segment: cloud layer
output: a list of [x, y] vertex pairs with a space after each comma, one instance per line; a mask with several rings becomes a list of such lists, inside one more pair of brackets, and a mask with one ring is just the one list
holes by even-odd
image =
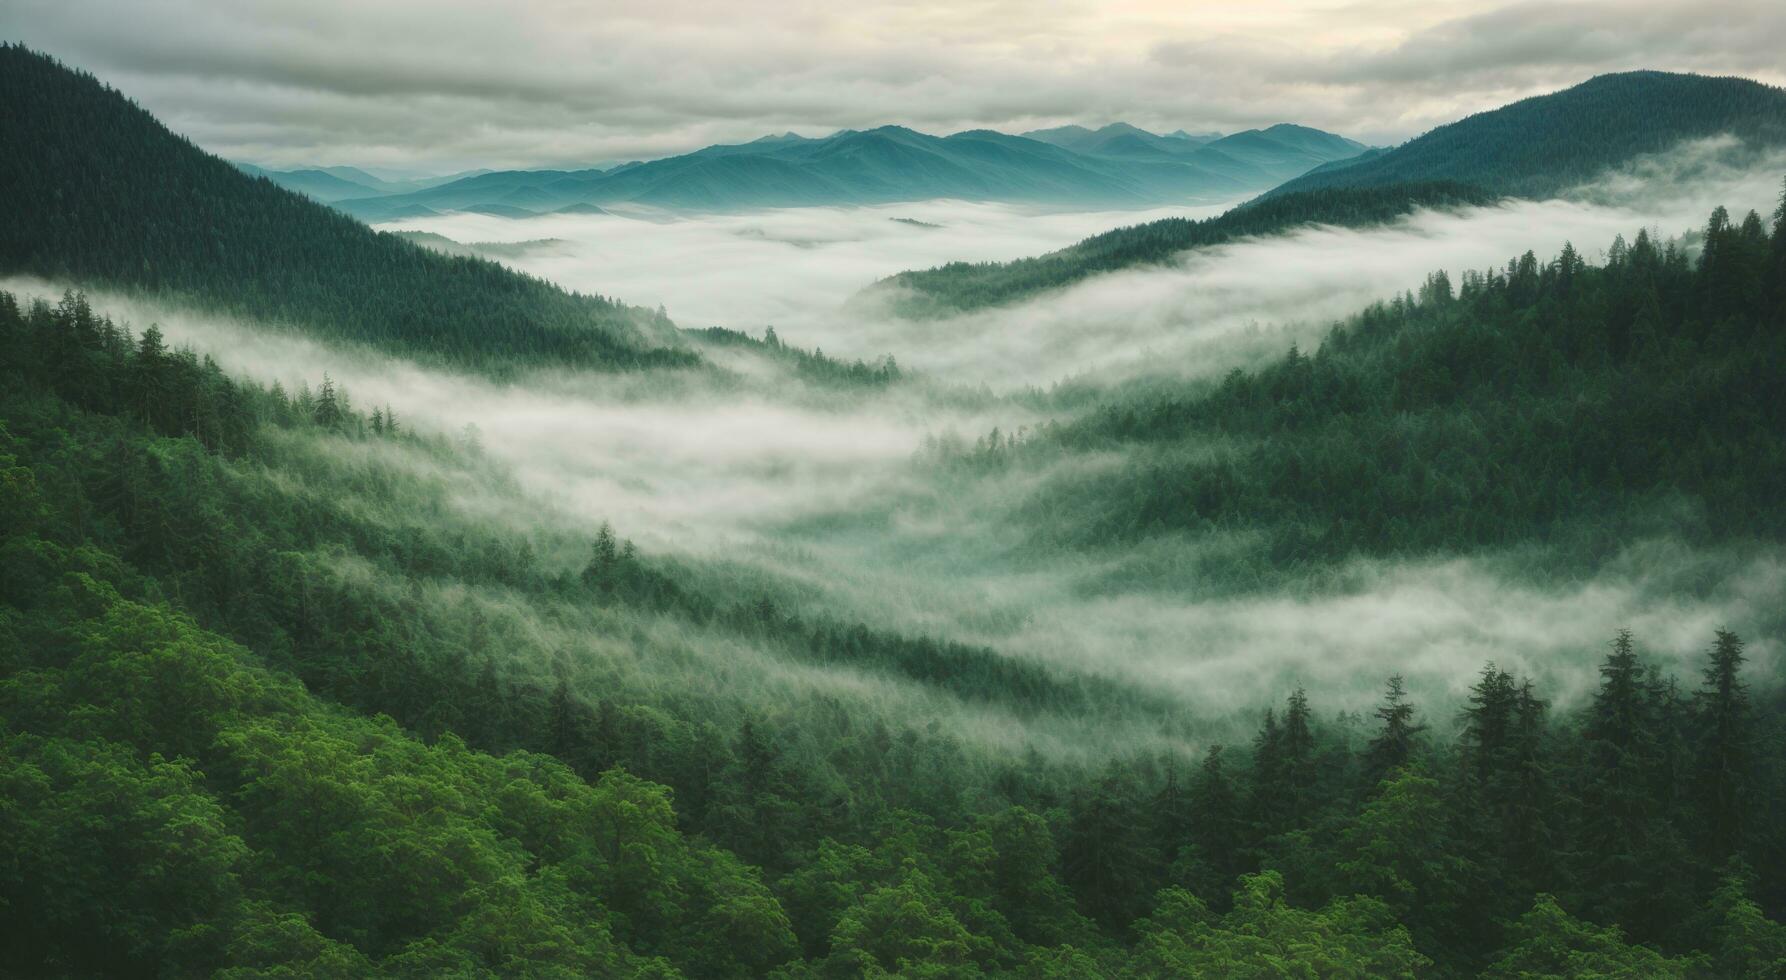
[[[1753, 637], [1758, 672], [1778, 663], [1786, 553], [1760, 545], [1732, 554], [1693, 554], [1665, 541], [1640, 542], [1587, 580], [1536, 586], [1516, 555], [1353, 565], [1296, 592], [1233, 594], [1197, 581], [1202, 558], [1249, 549], [1248, 540], [1166, 535], [1133, 549], [1036, 552], [1022, 510], [1048, 481], [1137, 460], [1096, 453], [975, 478], [954, 478], [912, 458], [927, 434], [955, 432], [968, 437], [1039, 421], [1035, 400], [1005, 391], [1075, 375], [1120, 391], [1145, 370], [1211, 375], [1324, 330], [1332, 317], [1417, 284], [1433, 267], [1482, 268], [1531, 247], [1547, 257], [1569, 238], [1588, 255], [1645, 225], [1670, 235], [1701, 223], [1712, 205], [1769, 207], [1786, 160], [1735, 173], [1709, 166], [1701, 144], [1600, 184], [1590, 203], [1549, 201], [1431, 215], [1367, 231], [1312, 230], [1209, 250], [1172, 267], [1107, 276], [1020, 308], [926, 325], [874, 321], [836, 308], [857, 282], [954, 253], [997, 258], [1075, 237], [1084, 218], [935, 202], [916, 209], [806, 210], [658, 223], [603, 216], [519, 221], [463, 216], [430, 223], [462, 240], [555, 238], [512, 261], [570, 284], [653, 301], [661, 284], [684, 282], [688, 299], [662, 295], [685, 322], [696, 309], [753, 331], [770, 312], [792, 340], [837, 352], [894, 353], [926, 378], [885, 390], [843, 392], [805, 386], [764, 363], [740, 364], [737, 380], [690, 372], [630, 376], [554, 374], [503, 387], [386, 358], [346, 354], [293, 336], [99, 295], [96, 305], [140, 325], [159, 319], [171, 340], [213, 353], [230, 369], [294, 385], [329, 372], [361, 403], [392, 403], [412, 427], [450, 433], [475, 423], [488, 454], [513, 472], [524, 496], [466, 492], [462, 505], [475, 518], [588, 531], [605, 518], [653, 554], [685, 557], [694, 575], [736, 582], [776, 581], [814, 608], [918, 634], [979, 640], [1012, 654], [1138, 680], [1209, 713], [1257, 703], [1305, 682], [1331, 707], [1368, 705], [1383, 674], [1401, 670], [1421, 696], [1444, 701], [1488, 658], [1539, 674], [1559, 700], [1585, 689], [1605, 638], [1629, 625], [1661, 662], [1682, 666], [1721, 624]], [[930, 230], [887, 220], [906, 215], [944, 225]], [[24, 283], [25, 292], [54, 297], [57, 287]]]
[[933, 131], [1125, 120], [1162, 129], [1230, 130], [1280, 121], [1303, 122], [1375, 142], [1394, 142], [1466, 113], [1615, 70], [1653, 67], [1786, 80], [1777, 52], [1786, 47], [1786, 7], [1771, 0], [1620, 0], [1486, 5], [1465, 0], [1280, 0], [1244, 5], [1078, 0], [1049, 3], [870, 0], [862, 3], [672, 0], [571, 4], [556, 0], [392, 0], [375, 4], [336, 0], [11, 0], [0, 7], [0, 37], [32, 43], [115, 84], [202, 145], [227, 156], [268, 164], [349, 163], [442, 170], [474, 166], [584, 165], [659, 155], [791, 129], [809, 134], [895, 122]]

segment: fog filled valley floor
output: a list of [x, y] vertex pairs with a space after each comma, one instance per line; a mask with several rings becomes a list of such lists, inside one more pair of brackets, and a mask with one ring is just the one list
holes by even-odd
[[[1778, 545], [1731, 535], [1727, 508], [1780, 489], [1768, 459], [1719, 482], [1711, 500], [1633, 494], [1581, 515], [1506, 514], [1531, 530], [1429, 528], [1385, 549], [1299, 538], [1296, 522], [1197, 520], [1108, 514], [1112, 502], [1243, 460], [1298, 437], [1295, 417], [1158, 440], [1148, 421], [1176, 405], [1217, 404], [1248, 372], [1269, 388], [1290, 372], [1340, 362], [1333, 324], [1352, 337], [1400, 330], [1399, 356], [1454, 364], [1415, 413], [1442, 438], [1472, 383], [1454, 351], [1407, 352], [1414, 338], [1473, 329], [1444, 310], [1482, 304], [1482, 289], [1520, 289], [1514, 244], [1533, 223], [1581, 250], [1530, 273], [1548, 294], [1565, 273], [1616, 291], [1602, 239], [1624, 268], [1640, 229], [1659, 277], [1687, 275], [1709, 199], [1765, 206], [1778, 172], [1731, 173], [1655, 210], [1559, 201], [1416, 217], [1372, 232], [1312, 231], [1240, 245], [1118, 284], [1094, 281], [991, 329], [977, 316], [923, 326], [916, 354], [891, 343], [903, 326], [842, 305], [881, 238], [915, 235], [876, 210], [653, 225], [633, 244], [637, 295], [690, 252], [735, 250], [715, 289], [754, 313], [780, 310], [780, 349], [693, 334], [709, 367], [614, 374], [552, 371], [495, 381], [302, 338], [285, 330], [104, 291], [69, 300], [58, 283], [15, 279], [7, 325], [13, 372], [72, 342], [94, 350], [82, 373], [10, 390], [6, 452], [32, 475], [12, 484], [32, 522], [12, 529], [86, 547], [32, 546], [30, 562], [75, 573], [90, 596], [43, 597], [70, 625], [13, 627], [76, 645], [78, 671], [109, 669], [81, 644], [83, 617], [162, 616], [139, 603], [169, 603], [196, 618], [137, 623], [175, 651], [206, 648], [217, 710], [260, 711], [266, 682], [192, 630], [228, 635], [323, 696], [390, 716], [423, 740], [453, 732], [479, 749], [548, 751], [599, 782], [597, 808], [640, 794], [619, 770], [674, 787], [676, 831], [713, 840], [766, 872], [732, 886], [788, 910], [748, 928], [794, 929], [790, 940], [749, 939], [751, 953], [779, 960], [799, 944], [837, 960], [845, 907], [809, 906], [806, 847], [859, 847], [848, 827], [907, 826], [906, 834], [1055, 834], [1075, 848], [1054, 923], [1023, 925], [1022, 942], [1084, 946], [1049, 956], [1098, 958], [1095, 919], [1114, 929], [1146, 910], [1141, 882], [1212, 883], [1206, 901], [1225, 908], [1224, 878], [1195, 849], [1142, 856], [1149, 817], [1193, 780], [1212, 790], [1211, 746], [1254, 742], [1260, 711], [1292, 694], [1289, 723], [1320, 733], [1312, 767], [1375, 744], [1369, 714], [1394, 673], [1439, 742], [1470, 752], [1470, 724], [1499, 678], [1527, 678], [1560, 719], [1594, 702], [1608, 637], [1630, 628], [1645, 661], [1685, 686], [1644, 709], [1679, 711], [1718, 629], [1742, 636], [1752, 683], [1778, 671], [1786, 560]], [[508, 260], [573, 288], [623, 217], [511, 223], [469, 216], [424, 227], [460, 241], [543, 234]], [[387, 909], [339, 909], [317, 920], [316, 956], [380, 956], [401, 973], [418, 956]], [[699, 974], [766, 967], [726, 943], [685, 948], [622, 918], [613, 941]], [[1321, 846], [1316, 828], [1256, 845], [1292, 895], [1346, 894], [1299, 850]], [[991, 255], [1056, 218], [941, 204], [899, 213], [985, 222]], [[869, 852], [896, 870], [825, 870], [900, 894], [957, 872]], [[215, 749], [154, 711], [201, 711], [180, 696], [134, 721], [107, 708], [104, 725], [147, 725], [207, 758], [241, 735], [220, 728]], [[9, 711], [39, 715], [81, 680], [73, 665], [26, 690], [10, 681]], [[994, 966], [966, 912], [940, 910], [965, 937], [961, 963]], [[751, 296], [745, 285], [773, 266], [812, 296]], [[1093, 349], [1171, 351], [1144, 359], [1089, 356], [1080, 336], [1116, 332]], [[194, 400], [186, 409], [139, 407], [149, 384]], [[729, 766], [784, 783], [736, 797]], [[1435, 258], [1447, 259], [1464, 296], [1426, 278]], [[1396, 789], [1436, 807], [1417, 768]], [[1273, 268], [1299, 270], [1289, 292], [1264, 288]], [[711, 862], [692, 840], [671, 861]], [[1566, 372], [1597, 370], [1565, 345]], [[152, 322], [165, 347], [130, 340]], [[723, 321], [718, 325], [759, 335], [766, 323]], [[287, 692], [279, 712], [314, 712]], [[19, 744], [38, 765], [53, 745]]]
[[[942, 202], [916, 208], [794, 211], [650, 224], [611, 215], [515, 221], [472, 215], [417, 226], [462, 242], [545, 237], [507, 261], [573, 288], [594, 288], [601, 276], [646, 301], [700, 255], [714, 296], [690, 289], [696, 310], [718, 311], [729, 296], [753, 320], [717, 319], [712, 325], [758, 335], [772, 326], [783, 344], [877, 365], [893, 356], [897, 379], [828, 378], [752, 346], [705, 345], [710, 368], [617, 375], [550, 372], [502, 383], [341, 349], [248, 323], [95, 294], [97, 309], [137, 325], [156, 322], [171, 342], [217, 358], [228, 371], [295, 392], [329, 375], [358, 405], [395, 407], [412, 429], [464, 444], [469, 426], [484, 458], [513, 478], [497, 491], [462, 490], [453, 500], [462, 513], [524, 536], [546, 514], [559, 534], [588, 536], [604, 520], [655, 556], [673, 557], [738, 600], [767, 589], [790, 611], [838, 613], [891, 630], [991, 645], [1009, 656], [1169, 690], [1200, 714], [1252, 713], [1299, 683], [1332, 693], [1331, 710], [1367, 708], [1386, 673], [1403, 672], [1414, 691], [1455, 705], [1476, 666], [1491, 659], [1574, 694], [1585, 690], [1596, 664], [1589, 651], [1622, 624], [1641, 631], [1671, 664], [1688, 664], [1712, 624], [1740, 624], [1756, 657], [1772, 663], [1783, 569], [1776, 549], [1700, 541], [1666, 502], [1631, 535], [1544, 545], [1516, 532], [1461, 548], [1446, 541], [1385, 555], [1350, 548], [1287, 564], [1275, 560], [1262, 521], [1193, 529], [1166, 523], [1109, 536], [1099, 503], [1174, 461], [1245, 451], [1260, 435], [1226, 431], [1187, 441], [1099, 438], [1066, 449], [1033, 433], [1095, 428], [1101, 413], [1206, 390], [1230, 370], [1271, 365], [1294, 343], [1312, 351], [1340, 318], [1420, 286], [1429, 272], [1503, 268], [1536, 226], [1553, 252], [1569, 241], [1596, 262], [1616, 237], [1694, 235], [1714, 205], [1766, 209], [1786, 162], [1694, 181], [1657, 180], [1622, 192], [1642, 207], [1561, 201], [1421, 215], [1376, 231], [1313, 230], [1245, 244], [998, 314], [915, 325], [843, 308], [852, 288], [875, 278], [874, 261], [920, 265], [927, 257], [1032, 249], [1077, 233], [1064, 217]], [[941, 233], [888, 220], [911, 215], [938, 225], [951, 216], [971, 229], [931, 246], [886, 241]], [[985, 451], [992, 432], [1026, 441], [1021, 451]], [[22, 294], [56, 300], [60, 284], [16, 283]], [[1297, 271], [1289, 289], [1268, 285], [1285, 268]], [[676, 321], [697, 328], [704, 321], [671, 308]], [[1096, 213], [1076, 219], [1097, 228], [1111, 219]]]
[[[108, 123], [29, 159], [0, 152], [0, 175], [25, 188], [112, 159], [102, 140], [133, 146], [172, 197], [76, 179], [79, 196], [20, 195], [0, 241], [0, 962], [0, 976], [1230, 977], [1769, 977], [1786, 965], [1786, 287], [1786, 146], [1702, 133], [1527, 198], [1466, 189], [1376, 212], [1345, 196], [1308, 198], [1334, 215], [1097, 269], [1004, 301], [902, 306], [897, 273], [934, 267], [968, 281], [1122, 226], [1143, 242], [1252, 206], [1070, 211], [980, 200], [705, 213], [638, 210], [515, 218], [452, 212], [365, 227], [174, 141], [139, 109], [109, 107]], [[117, 95], [2, 47], [0, 66], [78, 106]]]

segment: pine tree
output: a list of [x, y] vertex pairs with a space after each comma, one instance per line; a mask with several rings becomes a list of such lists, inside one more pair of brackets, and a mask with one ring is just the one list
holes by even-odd
[[1316, 785], [1315, 743], [1311, 725], [1311, 713], [1305, 689], [1299, 686], [1288, 698], [1283, 724], [1283, 768], [1287, 785], [1284, 798], [1288, 806], [1288, 826], [1292, 828], [1306, 826], [1313, 815]]
[[1657, 721], [1650, 710], [1643, 668], [1635, 652], [1631, 631], [1621, 629], [1612, 642], [1612, 649], [1599, 668], [1602, 681], [1591, 702], [1583, 732], [1586, 751], [1581, 790], [1583, 879], [1591, 883], [1591, 909], [1599, 916], [1630, 925], [1650, 900], [1646, 870], [1654, 865], [1650, 839], [1656, 817], [1651, 790], [1654, 761], [1654, 731]]
[[619, 551], [616, 536], [610, 523], [605, 520], [598, 530], [592, 549], [592, 556], [581, 575], [584, 584], [610, 591], [613, 586], [613, 573], [619, 557]]
[[153, 430], [167, 432], [170, 361], [160, 328], [152, 323], [140, 336], [131, 371], [130, 382], [132, 410]]
[[558, 678], [548, 704], [547, 733], [546, 751], [575, 766], [584, 746], [586, 734], [583, 730], [583, 712], [570, 691], [567, 679], [562, 675]]
[[1209, 748], [1190, 788], [1189, 803], [1191, 836], [1204, 862], [1211, 868], [1219, 884], [1224, 885], [1244, 869], [1241, 857], [1240, 801], [1234, 782], [1224, 769], [1224, 746], [1214, 745]]
[[1078, 898], [1083, 913], [1110, 928], [1125, 926], [1143, 912], [1150, 894], [1149, 871], [1157, 862], [1157, 854], [1149, 847], [1133, 783], [1126, 772], [1114, 770], [1077, 798], [1062, 846], [1063, 878]]
[[1274, 709], [1267, 708], [1260, 729], [1253, 739], [1253, 756], [1249, 782], [1248, 813], [1250, 827], [1255, 841], [1273, 835], [1282, 829], [1284, 805], [1281, 794], [1284, 784], [1282, 733]]
[[1372, 788], [1408, 762], [1412, 754], [1414, 739], [1428, 727], [1413, 721], [1415, 709], [1406, 699], [1403, 676], [1398, 674], [1390, 676], [1383, 704], [1374, 710], [1381, 723], [1379, 733], [1368, 742], [1364, 760], [1368, 782]]
[[1703, 673], [1704, 682], [1695, 699], [1698, 714], [1699, 744], [1694, 771], [1694, 791], [1701, 817], [1702, 851], [1714, 863], [1738, 851], [1745, 843], [1753, 736], [1747, 689], [1740, 676], [1745, 657], [1743, 640], [1731, 631], [1719, 629]]
[[335, 384], [329, 376], [325, 373], [321, 389], [317, 397], [312, 417], [315, 424], [326, 430], [334, 431], [342, 424], [344, 416]]

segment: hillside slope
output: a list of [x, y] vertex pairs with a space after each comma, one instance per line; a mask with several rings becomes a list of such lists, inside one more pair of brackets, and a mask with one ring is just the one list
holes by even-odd
[[8, 214], [0, 226], [0, 274], [21, 274], [150, 294], [411, 356], [485, 369], [533, 364], [600, 366], [691, 363], [693, 355], [661, 346], [672, 333], [666, 320], [606, 298], [574, 294], [482, 259], [445, 257], [382, 233], [201, 151], [113, 89], [22, 46], [0, 46], [0, 180]]
[[853, 304], [876, 307], [905, 317], [931, 317], [1003, 304], [1050, 289], [1068, 285], [1096, 274], [1163, 260], [1186, 249], [1214, 245], [1245, 236], [1270, 234], [1313, 222], [1356, 227], [1382, 223], [1403, 216], [1418, 207], [1449, 207], [1490, 204], [1494, 197], [1472, 186], [1448, 182], [1435, 182], [1384, 188], [1336, 189], [1285, 195], [1206, 219], [1172, 218], [1108, 231], [1052, 253], [1001, 263], [953, 263], [923, 271], [900, 273], [874, 284], [855, 298]]
[[[868, 297], [893, 297], [893, 310], [909, 315], [933, 315], [1008, 302], [1107, 270], [1166, 260], [1182, 250], [1226, 240], [1219, 230], [1244, 226], [1252, 235], [1307, 223], [1352, 224], [1432, 203], [1435, 184], [1448, 188], [1442, 196], [1460, 202], [1546, 194], [1574, 186], [1639, 155], [1659, 151], [1691, 139], [1730, 133], [1752, 147], [1786, 145], [1786, 92], [1743, 79], [1651, 72], [1604, 75], [1564, 91], [1529, 99], [1446, 126], [1393, 150], [1374, 150], [1323, 163], [1209, 223], [1173, 219], [1114, 230], [1056, 252], [1000, 264], [954, 264], [898, 274], [870, 288]], [[1245, 158], [1250, 140], [1231, 137], [1208, 145]], [[1265, 221], [1261, 209], [1283, 220]]]
[[1278, 195], [1323, 188], [1380, 186], [1407, 181], [1444, 179], [1470, 182], [1500, 193], [1525, 197], [1549, 194], [1592, 179], [1603, 171], [1641, 154], [1660, 152], [1684, 140], [1729, 134], [1756, 145], [1786, 144], [1786, 91], [1746, 79], [1643, 71], [1598, 76], [1562, 92], [1533, 97], [1438, 128], [1395, 149], [1352, 166], [1329, 167], [1292, 180], [1270, 192]]

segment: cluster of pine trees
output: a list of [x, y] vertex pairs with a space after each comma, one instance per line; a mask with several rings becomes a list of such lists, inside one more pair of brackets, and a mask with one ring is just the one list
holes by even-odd
[[1274, 364], [1166, 396], [1115, 402], [1066, 424], [942, 455], [948, 465], [973, 470], [1054, 461], [1061, 453], [1116, 452], [1136, 461], [1120, 469], [1053, 484], [1027, 508], [1038, 540], [1089, 544], [1180, 532], [1258, 531], [1270, 540], [1252, 565], [1224, 562], [1206, 570], [1210, 579], [1262, 580], [1292, 569], [1358, 557], [1407, 557], [1509, 547], [1536, 539], [1571, 542], [1570, 560], [1595, 564], [1646, 533], [1710, 543], [1786, 536], [1786, 447], [1776, 435], [1786, 429], [1786, 203], [1771, 222], [1752, 211], [1737, 222], [1719, 207], [1694, 243], [1656, 242], [1646, 232], [1613, 242], [1602, 265], [1589, 264], [1572, 246], [1547, 263], [1528, 252], [1501, 269], [1430, 277], [1422, 289], [1368, 309], [1336, 327], [1312, 355], [1294, 348]]
[[[21, 842], [0, 880], [8, 909], [4, 966], [19, 973], [766, 975], [1271, 976], [1292, 960], [1329, 976], [1559, 975], [1760, 976], [1786, 958], [1786, 839], [1772, 814], [1786, 801], [1786, 708], [1774, 683], [1751, 690], [1738, 637], [1718, 634], [1699, 677], [1683, 686], [1642, 663], [1631, 637], [1617, 638], [1590, 703], [1558, 714], [1532, 684], [1486, 667], [1460, 717], [1427, 717], [1394, 682], [1375, 720], [1319, 712], [1299, 690], [1243, 746], [1139, 754], [1094, 767], [1041, 755], [991, 759], [930, 722], [827, 697], [778, 708], [731, 703], [723, 690], [658, 692], [621, 660], [595, 669], [560, 655], [532, 674], [496, 664], [527, 654], [528, 630], [439, 583], [497, 588], [624, 647], [664, 615], [797, 662], [875, 670], [999, 710], [1153, 721], [1187, 745], [1211, 741], [1161, 696], [964, 647], [786, 611], [774, 599], [730, 600], [604, 529], [591, 541], [535, 542], [454, 522], [450, 482], [352, 459], [417, 453], [447, 464], [476, 450], [392, 426], [388, 408], [364, 415], [331, 383], [295, 396], [228, 379], [216, 365], [166, 346], [152, 327], [136, 338], [70, 296], [55, 306], [0, 300], [4, 519], [0, 683], [4, 836]], [[377, 588], [361, 563], [408, 587]]]
[[859, 359], [847, 361], [825, 355], [820, 347], [809, 351], [784, 343], [771, 325], [760, 340], [739, 331], [721, 327], [712, 327], [689, 331], [690, 335], [712, 346], [750, 349], [787, 365], [799, 376], [818, 383], [842, 387], [878, 387], [898, 382], [903, 376], [895, 358], [890, 353], [872, 364]]

